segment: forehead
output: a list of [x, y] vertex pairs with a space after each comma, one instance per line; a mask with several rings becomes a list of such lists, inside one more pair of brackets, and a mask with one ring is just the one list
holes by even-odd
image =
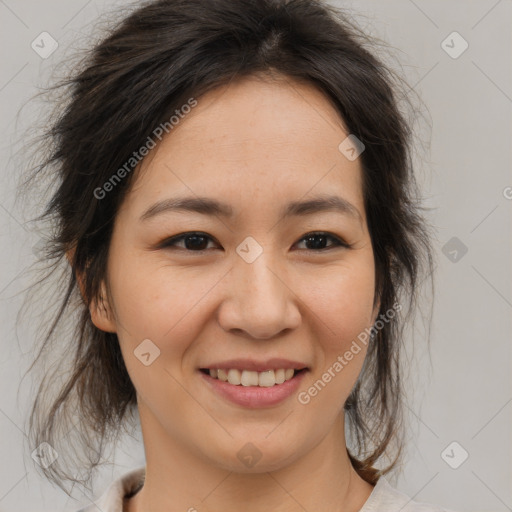
[[197, 99], [197, 105], [178, 122], [143, 164], [137, 180], [137, 202], [146, 204], [150, 197], [160, 199], [173, 193], [208, 196], [227, 194], [244, 202], [266, 192], [269, 200], [276, 202], [298, 199], [310, 191], [314, 194], [338, 193], [351, 202], [362, 206], [361, 173], [359, 160], [350, 161], [340, 151], [338, 147], [348, 134], [341, 118], [327, 97], [310, 84], [283, 78], [276, 81], [254, 77], [249, 77], [213, 90]]
[[177, 126], [173, 133], [181, 132], [180, 143], [194, 145], [198, 139], [204, 142], [224, 142], [220, 149], [231, 143], [244, 147], [244, 142], [263, 142], [273, 148], [298, 145], [311, 150], [314, 146], [329, 147], [339, 139], [340, 133], [345, 133], [346, 129], [341, 118], [328, 98], [314, 86], [306, 82], [298, 82], [286, 77], [271, 78], [264, 76], [250, 76], [224, 86], [219, 87], [199, 98], [197, 106]]

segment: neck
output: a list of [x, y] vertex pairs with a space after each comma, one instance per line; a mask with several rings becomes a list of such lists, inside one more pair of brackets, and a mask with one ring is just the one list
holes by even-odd
[[[164, 511], [169, 512], [210, 512], [222, 510], [228, 512], [242, 510], [249, 512], [259, 512], [264, 509], [276, 512], [302, 512], [306, 510], [321, 510], [325, 512], [359, 512], [374, 488], [359, 476], [350, 463], [344, 437], [344, 418], [340, 418], [325, 438], [303, 456], [289, 464], [272, 471], [244, 473], [238, 473], [214, 465], [193, 453], [178, 442], [170, 440], [168, 435], [148, 418], [140, 417], [146, 452], [146, 472], [144, 486], [136, 495], [126, 501], [124, 512]], [[151, 430], [151, 437], [143, 434]]]

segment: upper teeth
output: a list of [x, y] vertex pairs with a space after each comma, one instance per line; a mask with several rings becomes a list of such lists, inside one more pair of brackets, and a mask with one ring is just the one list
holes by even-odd
[[233, 385], [271, 387], [277, 384], [281, 384], [286, 381], [294, 377], [294, 369], [287, 369], [269, 370], [260, 372], [245, 370], [241, 371], [237, 369], [231, 369], [227, 370], [221, 369], [210, 369], [209, 372], [211, 377], [216, 378], [222, 381], [227, 382]]

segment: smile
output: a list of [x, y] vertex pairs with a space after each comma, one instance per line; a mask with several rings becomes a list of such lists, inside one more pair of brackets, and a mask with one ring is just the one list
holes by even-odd
[[298, 391], [302, 379], [309, 370], [305, 368], [299, 369], [284, 369], [268, 370], [259, 372], [251, 370], [227, 369], [202, 369], [198, 372], [209, 390], [216, 396], [233, 404], [247, 408], [257, 409], [277, 406], [284, 402]]
[[287, 381], [291, 380], [298, 373], [305, 369], [297, 370], [289, 368], [285, 369], [268, 370], [260, 372], [248, 370], [230, 369], [201, 369], [202, 372], [210, 375], [213, 379], [217, 379], [235, 386], [246, 386], [271, 387], [282, 384]]

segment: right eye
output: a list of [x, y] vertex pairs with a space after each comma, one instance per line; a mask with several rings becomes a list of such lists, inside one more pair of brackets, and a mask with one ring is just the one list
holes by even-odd
[[213, 241], [214, 240], [211, 236], [201, 232], [186, 232], [188, 233], [183, 233], [164, 240], [158, 244], [158, 248], [167, 248], [178, 247], [177, 242], [183, 242], [183, 246], [178, 248], [184, 249], [189, 252], [200, 252], [205, 251], [209, 240]]

